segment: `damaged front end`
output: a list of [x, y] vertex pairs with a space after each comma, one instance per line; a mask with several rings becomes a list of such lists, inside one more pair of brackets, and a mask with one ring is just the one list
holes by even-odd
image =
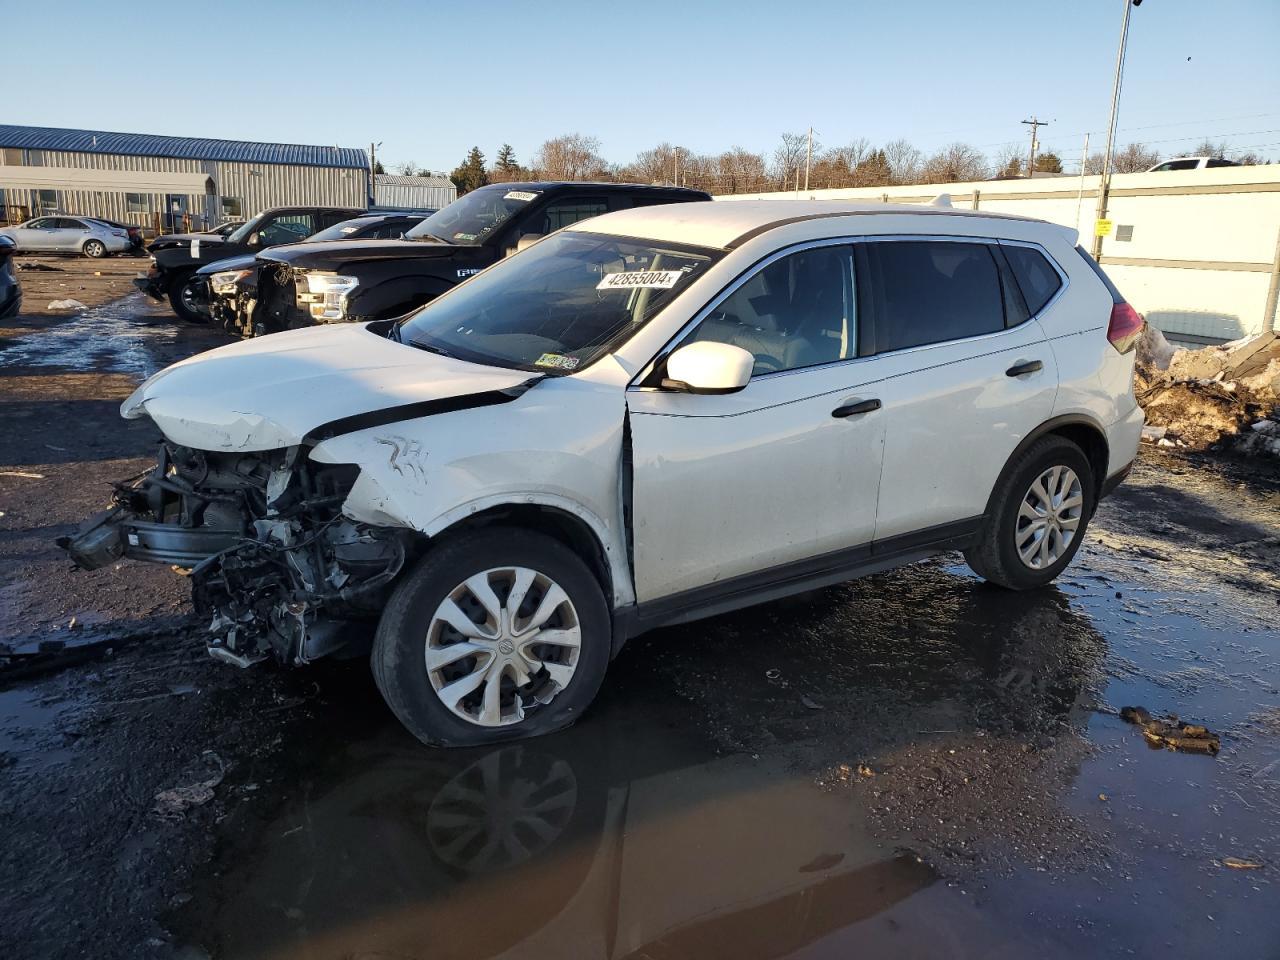
[[409, 531], [361, 524], [342, 515], [341, 508], [360, 471], [353, 465], [311, 463], [300, 447], [260, 453], [217, 453], [165, 443], [156, 468], [116, 485], [112, 508], [88, 520], [75, 536], [58, 540], [79, 567], [92, 570], [123, 559], [169, 564], [191, 578], [196, 612], [210, 617], [210, 654], [243, 667], [272, 654], [288, 665], [305, 663], [367, 639], [370, 632], [359, 624], [376, 616], [394, 579], [404, 566], [412, 543]]

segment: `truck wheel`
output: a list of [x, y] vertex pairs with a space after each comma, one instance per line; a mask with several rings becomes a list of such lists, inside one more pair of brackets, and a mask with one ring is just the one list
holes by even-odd
[[1090, 462], [1078, 446], [1063, 437], [1050, 435], [1031, 445], [1005, 473], [993, 495], [986, 524], [978, 542], [963, 553], [970, 568], [986, 580], [1009, 589], [1024, 590], [1042, 586], [1056, 578], [1071, 561], [1079, 547], [1095, 506], [1095, 482]]
[[168, 289], [168, 299], [175, 314], [182, 320], [189, 323], [202, 324], [206, 322], [206, 316], [195, 307], [194, 290], [197, 281], [195, 275], [191, 274], [175, 279]]
[[85, 256], [94, 259], [104, 258], [107, 254], [107, 250], [105, 246], [101, 241], [94, 239], [90, 239], [85, 242], [82, 247], [82, 251]]
[[527, 530], [494, 528], [448, 540], [433, 550], [398, 585], [382, 615], [371, 656], [374, 679], [395, 716], [424, 744], [466, 746], [540, 735], [563, 728], [577, 719], [596, 695], [607, 667], [612, 628], [604, 593], [590, 570], [572, 551], [547, 536]]

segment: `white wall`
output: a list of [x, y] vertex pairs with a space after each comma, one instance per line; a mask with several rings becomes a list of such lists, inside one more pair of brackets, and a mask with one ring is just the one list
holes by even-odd
[[[1168, 333], [1210, 338], [1232, 339], [1264, 329], [1266, 300], [1280, 229], [1280, 164], [1113, 176], [1108, 216], [1115, 226], [1133, 226], [1131, 241], [1118, 240], [1115, 232], [1103, 241], [1102, 264], [1128, 300], [1156, 326]], [[926, 203], [945, 191], [955, 206], [1038, 218], [1078, 229], [1083, 247], [1091, 249], [1098, 176], [810, 191], [723, 196], [717, 200], [811, 198]]]

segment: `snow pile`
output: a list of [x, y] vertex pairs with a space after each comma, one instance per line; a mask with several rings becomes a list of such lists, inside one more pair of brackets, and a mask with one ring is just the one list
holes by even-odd
[[1156, 328], [1148, 326], [1140, 340], [1135, 375], [1137, 396], [1146, 413], [1149, 428], [1143, 438], [1160, 445], [1202, 450], [1229, 447], [1253, 454], [1280, 456], [1280, 411], [1280, 340], [1275, 333], [1266, 333], [1225, 344], [1194, 350], [1173, 348]]

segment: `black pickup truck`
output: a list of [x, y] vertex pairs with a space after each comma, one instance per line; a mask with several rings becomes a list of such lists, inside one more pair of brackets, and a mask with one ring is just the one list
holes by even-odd
[[246, 276], [233, 298], [241, 314], [233, 324], [241, 330], [268, 333], [325, 323], [378, 320], [403, 315], [535, 239], [573, 223], [611, 211], [642, 206], [710, 200], [708, 193], [691, 189], [611, 183], [553, 182], [494, 184], [472, 191], [422, 221], [400, 240], [290, 244], [259, 254], [260, 269]]
[[225, 237], [212, 234], [178, 234], [159, 237], [148, 248], [153, 260], [148, 274], [134, 280], [135, 286], [154, 299], [162, 301], [167, 298], [178, 317], [189, 322], [203, 322], [208, 318], [194, 299], [193, 282], [198, 269], [206, 264], [243, 254], [255, 253], [273, 246], [302, 240], [323, 229], [364, 213], [362, 209], [310, 206], [271, 208], [248, 221]]

